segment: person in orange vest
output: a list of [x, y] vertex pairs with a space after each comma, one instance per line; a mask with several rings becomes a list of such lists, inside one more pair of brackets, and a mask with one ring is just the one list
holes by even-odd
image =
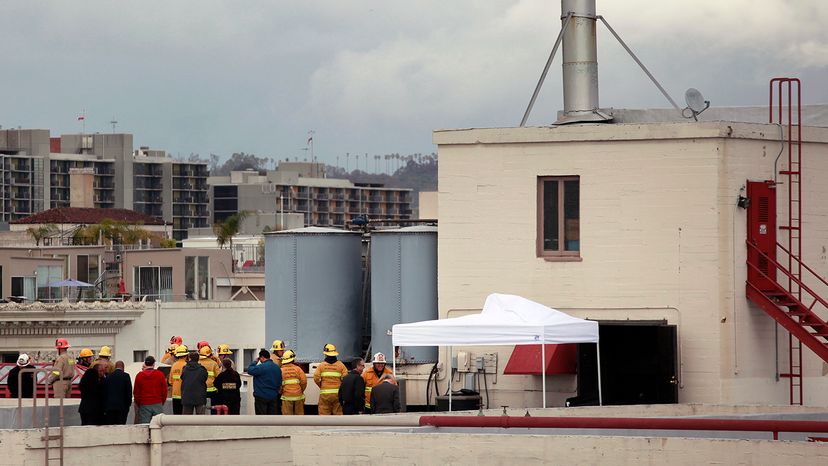
[[58, 354], [57, 358], [53, 364], [52, 371], [47, 380], [47, 384], [52, 384], [53, 398], [66, 398], [70, 397], [72, 381], [75, 375], [75, 361], [69, 357], [67, 350], [71, 347], [65, 338], [58, 338], [55, 343]]
[[177, 359], [175, 355], [176, 350], [179, 346], [183, 344], [183, 340], [181, 336], [173, 336], [170, 340], [170, 344], [164, 355], [162, 356], [160, 361], [162, 364], [173, 365]]
[[314, 381], [320, 388], [320, 392], [318, 404], [318, 415], [343, 415], [342, 408], [339, 402], [338, 392], [343, 378], [347, 375], [348, 371], [345, 365], [337, 359], [338, 353], [334, 344], [326, 344], [323, 348], [324, 361], [318, 365], [314, 373]]
[[169, 383], [172, 387], [171, 392], [173, 414], [182, 414], [183, 407], [181, 400], [181, 373], [187, 362], [188, 352], [188, 348], [184, 345], [179, 345], [176, 349], [174, 355], [178, 359], [171, 365], [169, 376]]
[[307, 379], [304, 371], [294, 363], [296, 355], [294, 351], [290, 350], [285, 350], [281, 358], [282, 383], [281, 406], [281, 415], [304, 415], [304, 409], [305, 391], [307, 384]]
[[384, 374], [392, 375], [392, 371], [386, 367], [386, 358], [384, 354], [380, 352], [373, 355], [372, 367], [365, 370], [362, 375], [363, 379], [365, 382], [365, 414], [371, 414], [371, 399], [372, 389], [380, 383], [380, 380]]
[[221, 366], [217, 363], [213, 357], [212, 350], [208, 344], [199, 348], [199, 364], [203, 366], [206, 369], [208, 377], [207, 382], [207, 396], [211, 401], [211, 408], [213, 405], [213, 399], [217, 391], [216, 387], [214, 385], [215, 378], [221, 371]]
[[271, 360], [279, 366], [281, 366], [281, 360], [283, 355], [285, 351], [284, 342], [278, 339], [273, 341], [271, 349]]

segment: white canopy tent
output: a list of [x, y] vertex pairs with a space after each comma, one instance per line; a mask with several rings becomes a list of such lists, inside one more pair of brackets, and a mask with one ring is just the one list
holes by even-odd
[[[450, 351], [452, 346], [476, 346], [541, 344], [541, 368], [543, 392], [543, 407], [546, 407], [546, 365], [545, 344], [582, 343], [592, 343], [599, 344], [598, 322], [580, 319], [519, 296], [503, 294], [491, 294], [487, 298], [481, 313], [451, 318], [403, 324], [397, 324], [392, 327], [392, 346], [448, 346]], [[602, 404], [600, 350], [598, 345], [597, 352], [599, 404]], [[451, 375], [449, 381], [449, 410], [451, 410]], [[396, 358], [394, 358], [394, 372], [396, 375]]]

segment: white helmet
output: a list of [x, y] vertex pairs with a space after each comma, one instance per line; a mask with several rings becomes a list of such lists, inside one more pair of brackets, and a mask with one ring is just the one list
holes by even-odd
[[21, 353], [18, 358], [17, 361], [17, 365], [22, 367], [23, 366], [27, 365], [29, 363], [30, 359], [28, 355], [24, 353]]
[[380, 352], [373, 354], [372, 364], [386, 364], [386, 358], [384, 354]]

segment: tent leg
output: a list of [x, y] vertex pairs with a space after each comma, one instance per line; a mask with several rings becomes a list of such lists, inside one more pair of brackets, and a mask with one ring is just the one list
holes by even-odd
[[601, 371], [600, 348], [600, 343], [596, 343], [597, 366], [598, 386], [598, 390], [599, 406], [603, 406], [602, 399], [602, 394]]
[[453, 375], [451, 367], [452, 349], [451, 345], [448, 348], [448, 356], [449, 362], [447, 370], [449, 373], [449, 393], [448, 404], [449, 412], [453, 411], [452, 410], [452, 385]]
[[542, 398], [543, 402], [542, 406], [545, 410], [546, 406], [546, 384], [545, 361], [545, 337], [542, 341], [542, 351], [541, 366], [542, 388]]

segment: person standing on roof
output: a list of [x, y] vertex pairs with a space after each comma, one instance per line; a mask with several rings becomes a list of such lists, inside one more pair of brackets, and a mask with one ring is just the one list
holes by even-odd
[[188, 348], [184, 345], [178, 345], [174, 354], [178, 358], [172, 365], [170, 369], [168, 382], [171, 387], [171, 393], [173, 414], [182, 414], [181, 375], [183, 369], [187, 362]]
[[81, 401], [78, 407], [78, 411], [81, 419], [81, 425], [100, 425], [104, 424], [104, 398], [103, 383], [106, 376], [104, 365], [98, 365], [90, 368], [85, 371], [79, 383], [80, 395]]
[[32, 398], [34, 393], [34, 372], [23, 372], [22, 377], [19, 374], [21, 370], [33, 368], [29, 357], [26, 353], [21, 353], [18, 358], [15, 366], [9, 372], [7, 378], [7, 385], [12, 398]]
[[52, 371], [47, 380], [47, 384], [51, 384], [54, 398], [68, 398], [71, 392], [72, 380], [75, 375], [75, 361], [70, 358], [67, 351], [71, 347], [65, 338], [60, 338], [55, 341], [55, 346], [59, 355], [53, 364]]
[[215, 405], [214, 398], [217, 390], [214, 384], [215, 378], [221, 371], [221, 367], [213, 357], [212, 350], [209, 345], [203, 345], [199, 351], [199, 362], [206, 370], [208, 375], [207, 384], [207, 396], [211, 401], [210, 407]]
[[195, 414], [201, 415], [205, 413], [205, 408], [207, 396], [206, 385], [208, 377], [207, 371], [199, 362], [200, 355], [197, 352], [193, 351], [188, 354], [188, 361], [184, 367], [181, 374], [181, 391], [182, 413], [186, 415]]
[[339, 393], [339, 398], [343, 411], [343, 415], [350, 415], [363, 414], [365, 406], [364, 400], [365, 384], [362, 374], [365, 367], [364, 361], [360, 358], [356, 358], [352, 363], [352, 369], [345, 377], [342, 382]]
[[78, 355], [78, 359], [77, 364], [82, 367], [84, 371], [89, 369], [92, 364], [92, 360], [94, 357], [94, 353], [92, 349], [88, 348], [83, 348]]
[[392, 375], [385, 374], [380, 377], [379, 384], [372, 388], [371, 400], [372, 410], [374, 414], [379, 414], [400, 413], [401, 408], [399, 389]]
[[278, 339], [273, 341], [271, 349], [271, 354], [270, 358], [274, 361], [273, 362], [279, 366], [281, 366], [282, 362], [282, 358], [285, 350], [284, 342]]
[[380, 383], [380, 379], [384, 374], [393, 375], [391, 370], [386, 367], [386, 358], [384, 354], [380, 352], [373, 355], [372, 367], [364, 371], [362, 375], [365, 382], [365, 413], [369, 415], [372, 411], [371, 398], [372, 389]]
[[223, 359], [230, 359], [230, 357], [233, 353], [228, 344], [219, 344], [217, 350], [219, 361], [223, 368]]
[[152, 356], [147, 356], [141, 371], [136, 376], [133, 392], [134, 400], [137, 410], [136, 414], [139, 419], [138, 423], [144, 424], [150, 422], [153, 416], [163, 413], [163, 406], [167, 397], [167, 380], [163, 373], [155, 368], [156, 359]]
[[117, 361], [113, 373], [106, 377], [103, 382], [104, 404], [104, 423], [108, 425], [125, 425], [132, 402], [132, 397], [133, 389], [130, 375], [124, 372], [124, 361]]
[[283, 354], [281, 361], [282, 382], [281, 411], [282, 415], [304, 415], [304, 403], [305, 397], [304, 392], [307, 385], [307, 379], [303, 369], [294, 363], [296, 355], [293, 350], [286, 350]]
[[337, 359], [338, 354], [335, 345], [328, 343], [323, 348], [324, 361], [318, 365], [314, 374], [314, 382], [320, 387], [318, 406], [318, 415], [343, 415], [342, 408], [339, 402], [339, 389], [342, 383], [342, 379], [347, 375], [348, 371], [344, 364]]
[[229, 358], [222, 359], [223, 371], [215, 378], [214, 385], [217, 390], [215, 400], [217, 405], [225, 405], [228, 409], [228, 414], [233, 415], [240, 415], [240, 404], [241, 398], [240, 389], [242, 385], [240, 375], [233, 368], [233, 361]]
[[282, 376], [280, 368], [276, 365], [270, 357], [270, 353], [263, 348], [259, 353], [258, 360], [252, 361], [247, 369], [247, 373], [253, 377], [253, 393], [255, 402], [254, 406], [256, 415], [274, 415], [278, 414], [277, 407], [279, 400], [281, 388]]
[[93, 367], [100, 364], [105, 365], [106, 369], [106, 375], [111, 374], [114, 370], [114, 365], [111, 360], [112, 354], [111, 348], [108, 346], [102, 346], [98, 354], [98, 358], [93, 361], [92, 366]]
[[176, 362], [177, 358], [175, 354], [176, 350], [179, 346], [183, 344], [183, 340], [181, 336], [174, 336], [170, 338], [170, 344], [165, 353], [162, 357], [160, 362], [163, 364], [172, 365]]

